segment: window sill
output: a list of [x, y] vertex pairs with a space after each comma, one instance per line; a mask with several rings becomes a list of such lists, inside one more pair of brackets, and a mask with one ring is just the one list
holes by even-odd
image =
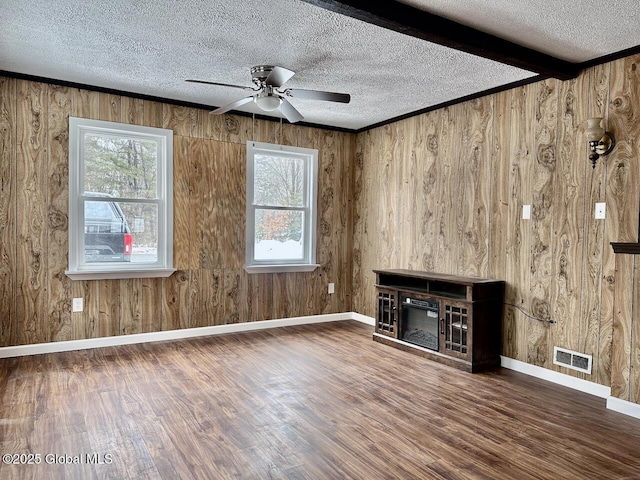
[[149, 278], [165, 278], [170, 276], [177, 270], [172, 268], [167, 269], [151, 269], [129, 270], [103, 270], [81, 271], [65, 271], [66, 275], [73, 280], [90, 280], [113, 279]]
[[272, 273], [295, 272], [308, 272], [313, 271], [321, 265], [319, 264], [286, 264], [284, 265], [261, 265], [245, 266], [244, 268], [246, 272], [250, 274], [265, 273]]

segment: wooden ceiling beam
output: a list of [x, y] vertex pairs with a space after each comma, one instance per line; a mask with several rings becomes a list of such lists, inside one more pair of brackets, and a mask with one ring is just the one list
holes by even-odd
[[442, 17], [395, 1], [357, 0], [301, 0], [307, 3], [368, 23], [427, 41], [540, 74], [544, 76], [564, 80], [575, 78], [580, 70], [579, 64], [572, 63], [511, 42]]

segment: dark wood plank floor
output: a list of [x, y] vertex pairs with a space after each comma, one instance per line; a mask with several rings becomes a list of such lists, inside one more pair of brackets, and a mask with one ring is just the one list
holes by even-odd
[[[110, 348], [0, 360], [0, 453], [41, 453], [41, 465], [0, 465], [1, 479], [64, 478], [336, 479], [341, 478], [372, 479], [640, 479], [640, 421], [606, 410], [603, 400], [505, 370], [474, 376], [371, 341], [371, 328], [351, 321], [171, 342]], [[80, 456], [93, 453], [112, 455], [112, 464], [51, 465], [45, 462], [45, 454]]]

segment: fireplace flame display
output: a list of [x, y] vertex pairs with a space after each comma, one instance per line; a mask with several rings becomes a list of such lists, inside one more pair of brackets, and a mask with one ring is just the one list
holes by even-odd
[[403, 321], [402, 340], [431, 350], [439, 351], [439, 334], [438, 330], [439, 316], [439, 311], [438, 302], [407, 297], [402, 297], [402, 303]]

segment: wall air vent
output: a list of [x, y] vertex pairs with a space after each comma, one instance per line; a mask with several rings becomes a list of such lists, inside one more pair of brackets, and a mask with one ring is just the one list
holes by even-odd
[[592, 355], [589, 355], [577, 352], [555, 346], [554, 349], [553, 363], [568, 368], [589, 374], [591, 374], [592, 368]]

